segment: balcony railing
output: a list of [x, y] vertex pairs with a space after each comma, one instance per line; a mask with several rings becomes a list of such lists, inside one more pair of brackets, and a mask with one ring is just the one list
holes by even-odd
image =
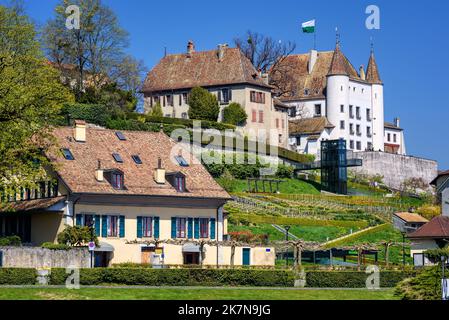
[[53, 198], [58, 196], [58, 184], [54, 182], [50, 181], [38, 182], [38, 187], [34, 189], [26, 188], [20, 188], [14, 192], [15, 191], [9, 192], [0, 190], [0, 202], [6, 203], [7, 202], [12, 202], [32, 200], [38, 199]]

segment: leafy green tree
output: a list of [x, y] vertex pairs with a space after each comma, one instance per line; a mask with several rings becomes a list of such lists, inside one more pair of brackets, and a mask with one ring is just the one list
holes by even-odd
[[217, 121], [219, 112], [219, 105], [216, 96], [209, 92], [205, 89], [200, 87], [196, 87], [191, 90], [189, 101], [189, 109], [188, 113], [190, 119]]
[[60, 234], [59, 232], [57, 239], [59, 244], [63, 244], [71, 246], [79, 246], [84, 245], [93, 240], [98, 246], [98, 240], [92, 227], [71, 226], [67, 226]]
[[0, 5], [0, 133], [0, 188], [6, 193], [15, 191], [19, 187], [25, 187], [32, 188], [36, 186], [36, 182], [46, 177], [44, 167], [50, 164], [42, 151], [51, 147], [53, 141], [50, 134], [51, 124], [56, 122], [62, 104], [66, 102], [73, 102], [73, 98], [68, 89], [61, 84], [58, 73], [46, 63], [36, 39], [36, 33], [33, 25], [26, 16], [20, 14], [15, 10]]
[[233, 102], [223, 110], [223, 122], [230, 124], [237, 125], [242, 125], [246, 121], [248, 116], [247, 115], [245, 111], [240, 104]]
[[159, 102], [150, 110], [150, 112], [148, 114], [149, 116], [154, 117], [163, 117], [163, 113], [162, 108]]

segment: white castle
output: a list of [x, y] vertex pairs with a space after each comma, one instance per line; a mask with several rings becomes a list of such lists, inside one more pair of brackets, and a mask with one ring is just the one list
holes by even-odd
[[306, 54], [292, 55], [285, 58], [281, 66], [287, 75], [284, 79], [286, 92], [281, 99], [283, 103], [293, 107], [290, 115], [289, 136], [289, 142], [290, 148], [301, 153], [320, 155], [320, 140], [344, 139], [347, 143], [347, 149], [355, 151], [379, 151], [406, 155], [403, 130], [400, 126], [398, 117], [392, 123], [384, 122], [384, 86], [381, 80], [374, 53], [372, 49], [366, 70], [362, 65], [358, 72], [341, 51], [338, 41], [335, 50], [320, 52], [313, 50]]

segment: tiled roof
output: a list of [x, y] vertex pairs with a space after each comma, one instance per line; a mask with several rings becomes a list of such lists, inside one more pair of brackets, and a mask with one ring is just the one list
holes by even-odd
[[372, 51], [368, 64], [366, 74], [366, 79], [369, 83], [378, 84], [382, 84], [382, 82], [380, 78], [378, 67], [374, 56], [374, 54]]
[[394, 214], [403, 220], [410, 223], [414, 223], [415, 222], [420, 223], [424, 222], [424, 223], [428, 222], [428, 220], [418, 214], [406, 212], [396, 212], [398, 213], [394, 213]]
[[408, 237], [413, 239], [424, 238], [449, 238], [449, 217], [445, 216], [437, 216], [430, 221], [414, 232], [408, 235]]
[[222, 60], [219, 59], [217, 50], [194, 52], [190, 54], [178, 54], [168, 55], [160, 60], [160, 61], [148, 74], [144, 83], [143, 91], [148, 92], [181, 89], [188, 89], [198, 86], [205, 87], [209, 86], [226, 85], [246, 83], [264, 87], [271, 89], [271, 86], [267, 85], [251, 63], [238, 48], [224, 48], [224, 54]]
[[[346, 73], [352, 79], [362, 81], [354, 67], [338, 48], [339, 52], [334, 65], [333, 64], [334, 51], [326, 51], [318, 52], [317, 60], [310, 75], [308, 69], [309, 57], [309, 53], [293, 55], [284, 58], [281, 68], [290, 74], [284, 78], [291, 82], [282, 86], [288, 88], [290, 92], [281, 97], [281, 101], [290, 101], [304, 99], [325, 99], [325, 91], [327, 84], [327, 77], [331, 70], [331, 64], [334, 72], [340, 69]], [[306, 88], [308, 92], [305, 92]]]
[[60, 197], [48, 198], [37, 199], [8, 203], [5, 208], [0, 209], [0, 212], [15, 212], [34, 211], [43, 210], [48, 208], [60, 202], [61, 201], [65, 200], [66, 196], [58, 196]]
[[[54, 134], [60, 148], [69, 148], [75, 160], [66, 160], [61, 153], [54, 151], [48, 155], [54, 164], [59, 175], [73, 193], [115, 194], [120, 195], [147, 195], [230, 199], [229, 195], [224, 189], [220, 187], [207, 171], [203, 165], [192, 163], [188, 166], [180, 166], [171, 153], [172, 149], [175, 145], [174, 141], [161, 132], [121, 131], [127, 139], [123, 141], [118, 139], [115, 131], [90, 127], [86, 128], [86, 142], [77, 142], [72, 138], [74, 129], [69, 127], [63, 127], [55, 129]], [[158, 165], [158, 158], [162, 159], [162, 166], [169, 172], [180, 172], [185, 175], [187, 192], [179, 193], [168, 182], [163, 185], [157, 184], [154, 178], [154, 172]], [[100, 161], [102, 170], [121, 170], [124, 174], [124, 182], [125, 190], [115, 190], [108, 181], [98, 182], [95, 177], [95, 172], [98, 167], [98, 161]], [[112, 153], [118, 153], [124, 159], [122, 163], [115, 162]], [[132, 155], [138, 155], [143, 163], [138, 165], [132, 160]], [[178, 150], [173, 154], [178, 155]]]
[[314, 118], [306, 118], [297, 120], [293, 120], [289, 121], [289, 134], [321, 134], [325, 128], [334, 128], [334, 125], [331, 124], [326, 117], [318, 117]]

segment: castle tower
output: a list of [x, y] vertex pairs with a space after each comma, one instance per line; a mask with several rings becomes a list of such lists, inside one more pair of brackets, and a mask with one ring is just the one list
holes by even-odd
[[383, 84], [380, 78], [377, 64], [375, 58], [374, 54], [374, 50], [372, 48], [367, 68], [366, 75], [366, 81], [371, 84], [372, 88], [372, 95], [371, 99], [372, 103], [373, 133], [373, 147], [375, 151], [384, 151], [384, 103], [383, 88]]
[[[337, 41], [330, 68], [327, 77], [327, 110], [326, 114], [328, 119], [335, 127], [331, 135], [330, 139], [337, 139], [342, 138], [347, 140], [348, 136], [349, 118], [349, 74], [347, 68], [347, 61], [340, 49], [340, 43]], [[341, 122], [344, 121], [344, 128], [341, 127]], [[345, 112], [341, 112], [342, 105]]]

